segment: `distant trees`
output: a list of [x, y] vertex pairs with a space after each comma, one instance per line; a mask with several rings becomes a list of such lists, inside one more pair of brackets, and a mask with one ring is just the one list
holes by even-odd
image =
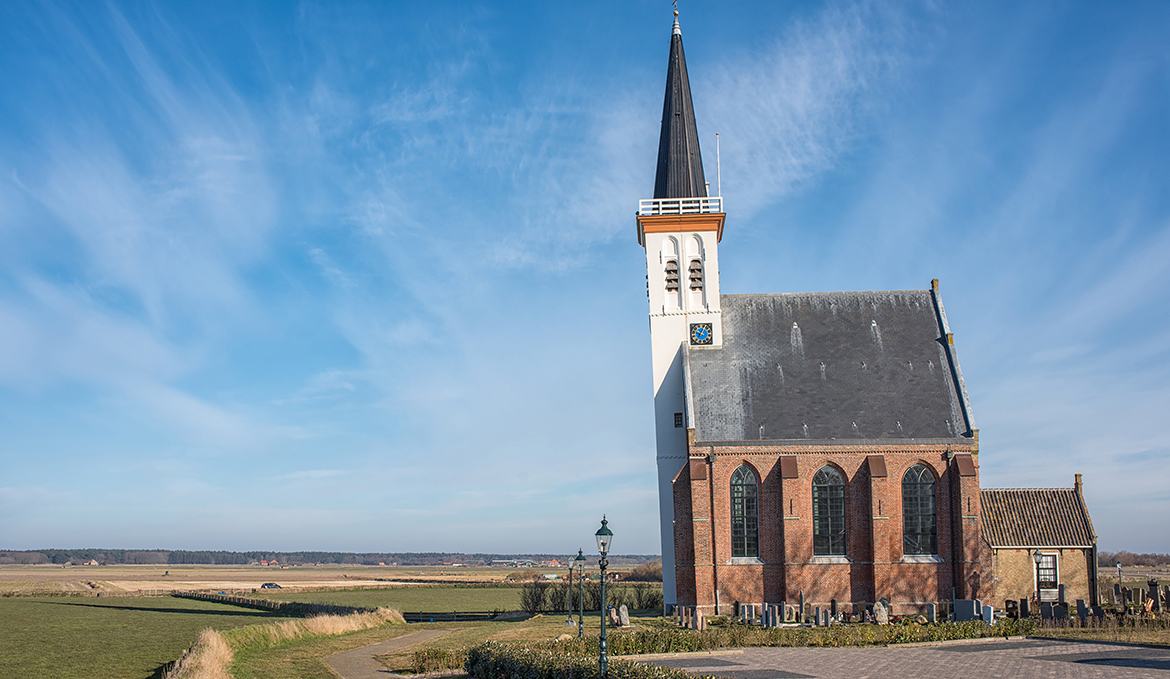
[[1123, 550], [1116, 552], [1098, 551], [1098, 567], [1112, 567], [1120, 562], [1124, 567], [1139, 566], [1151, 566], [1170, 565], [1170, 554], [1154, 553], [1135, 553]]
[[662, 565], [660, 561], [637, 565], [622, 579], [626, 581], [657, 582], [662, 582]]
[[[575, 582], [571, 590], [567, 581], [555, 582], [544, 580], [536, 580], [525, 584], [521, 591], [521, 609], [529, 613], [566, 613], [579, 610], [583, 595], [585, 611], [598, 611], [601, 607], [601, 587], [598, 581], [584, 582], [580, 588]], [[606, 586], [607, 605], [618, 607], [624, 604], [630, 609], [660, 609], [663, 604], [663, 595], [661, 587], [645, 582], [637, 582], [629, 586], [615, 584]]]

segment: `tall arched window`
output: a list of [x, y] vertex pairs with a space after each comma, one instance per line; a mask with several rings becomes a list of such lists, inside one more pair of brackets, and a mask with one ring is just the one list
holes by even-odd
[[732, 475], [730, 484], [731, 508], [732, 557], [758, 557], [758, 497], [756, 476], [747, 465], [741, 465]]
[[904, 554], [913, 555], [937, 555], [937, 523], [936, 486], [934, 476], [925, 464], [915, 464], [903, 476], [902, 487]]
[[845, 555], [845, 513], [844, 478], [838, 470], [827, 465], [817, 472], [813, 480], [813, 514], [814, 536], [814, 555]]

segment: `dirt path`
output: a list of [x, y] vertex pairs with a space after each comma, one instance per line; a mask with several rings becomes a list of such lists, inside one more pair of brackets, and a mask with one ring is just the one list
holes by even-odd
[[449, 629], [431, 629], [412, 633], [396, 638], [332, 655], [325, 660], [327, 664], [344, 679], [385, 679], [400, 676], [392, 672], [374, 658], [403, 648], [427, 641], [453, 631]]

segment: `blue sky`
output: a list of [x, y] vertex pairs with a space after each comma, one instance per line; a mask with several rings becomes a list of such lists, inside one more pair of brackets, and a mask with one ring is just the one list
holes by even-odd
[[[634, 237], [636, 200], [651, 194], [671, 19], [669, 3], [92, 3], [10, 2], [0, 13], [0, 548], [91, 546], [293, 550], [565, 552], [588, 546], [602, 511], [608, 512], [619, 552], [658, 552], [644, 256]], [[1163, 520], [1170, 508], [1170, 88], [1170, 6], [1163, 3], [683, 3], [681, 20], [708, 177], [714, 178], [714, 134], [719, 132], [727, 223], [720, 255], [724, 293], [925, 288], [938, 276], [979, 426], [983, 486], [1068, 487], [1080, 471], [1102, 548], [1170, 552]]]

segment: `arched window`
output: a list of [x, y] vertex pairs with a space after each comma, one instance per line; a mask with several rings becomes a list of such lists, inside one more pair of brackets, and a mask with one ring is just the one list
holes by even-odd
[[756, 476], [747, 465], [741, 465], [732, 475], [730, 484], [731, 498], [731, 513], [732, 557], [758, 557], [758, 497]]
[[925, 464], [915, 464], [903, 476], [902, 487], [904, 554], [911, 555], [937, 555], [937, 523], [936, 486], [934, 476]]
[[814, 555], [845, 555], [845, 513], [844, 478], [838, 470], [827, 465], [817, 472], [813, 480]]

